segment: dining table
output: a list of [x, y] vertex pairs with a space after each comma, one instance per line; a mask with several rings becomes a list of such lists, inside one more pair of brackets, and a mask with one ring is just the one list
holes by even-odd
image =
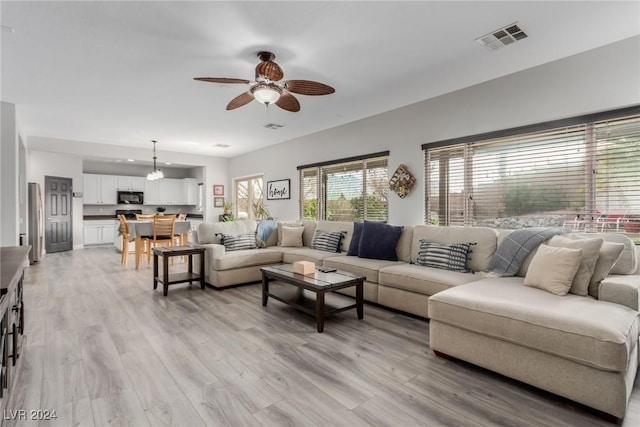
[[[135, 268], [138, 269], [140, 257], [143, 251], [143, 237], [153, 236], [153, 220], [146, 219], [144, 220], [127, 220], [129, 236], [129, 241], [135, 241]], [[191, 229], [191, 224], [189, 220], [175, 220], [175, 235], [188, 235]]]

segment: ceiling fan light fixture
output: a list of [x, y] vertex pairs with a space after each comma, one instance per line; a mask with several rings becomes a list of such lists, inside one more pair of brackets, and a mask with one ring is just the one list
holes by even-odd
[[147, 180], [151, 181], [160, 179], [164, 178], [164, 175], [162, 171], [158, 169], [156, 164], [157, 160], [156, 149], [156, 140], [152, 140], [153, 144], [153, 171], [149, 172], [147, 175]]
[[282, 89], [277, 86], [273, 84], [258, 84], [252, 88], [251, 92], [256, 100], [266, 105], [272, 104], [278, 101], [282, 93]]

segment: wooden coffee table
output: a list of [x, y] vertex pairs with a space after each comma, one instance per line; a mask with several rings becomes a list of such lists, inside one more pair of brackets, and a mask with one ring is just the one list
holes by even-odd
[[[201, 247], [179, 246], [175, 247], [157, 247], [153, 249], [153, 258], [154, 280], [153, 288], [156, 289], [159, 282], [163, 284], [163, 295], [167, 297], [168, 291], [168, 286], [173, 284], [189, 282], [190, 285], [195, 281], [199, 281], [202, 289], [205, 289], [205, 284], [204, 257], [205, 249]], [[182, 272], [169, 274], [169, 258], [174, 257], [179, 257], [181, 256], [188, 256], [188, 272]], [[200, 269], [199, 274], [193, 273], [193, 255], [200, 255]], [[159, 276], [158, 259], [161, 255], [163, 259], [163, 274]]]
[[[363, 285], [365, 278], [348, 272], [337, 270], [333, 272], [326, 273], [316, 270], [313, 276], [294, 273], [292, 264], [284, 264], [261, 268], [262, 276], [262, 305], [266, 307], [269, 296], [308, 314], [315, 315], [317, 326], [317, 332], [322, 333], [326, 316], [356, 308], [358, 319], [363, 319]], [[325, 304], [325, 293], [353, 286], [357, 287], [355, 304], [342, 305]], [[293, 292], [279, 291], [275, 293], [269, 290], [269, 280], [276, 280], [296, 287]], [[315, 300], [308, 298], [304, 295], [304, 289], [315, 293]]]

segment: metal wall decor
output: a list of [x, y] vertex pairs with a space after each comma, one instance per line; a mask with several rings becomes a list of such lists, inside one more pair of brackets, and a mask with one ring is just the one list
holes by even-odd
[[389, 182], [389, 188], [397, 194], [401, 198], [405, 198], [410, 192], [412, 188], [415, 183], [416, 179], [413, 175], [404, 164], [400, 164], [392, 176]]

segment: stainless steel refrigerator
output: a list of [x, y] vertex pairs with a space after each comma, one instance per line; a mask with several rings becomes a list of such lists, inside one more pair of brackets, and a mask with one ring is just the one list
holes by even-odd
[[44, 248], [44, 210], [40, 186], [38, 183], [28, 183], [28, 244], [32, 247], [29, 256], [31, 265], [40, 261], [42, 257]]

